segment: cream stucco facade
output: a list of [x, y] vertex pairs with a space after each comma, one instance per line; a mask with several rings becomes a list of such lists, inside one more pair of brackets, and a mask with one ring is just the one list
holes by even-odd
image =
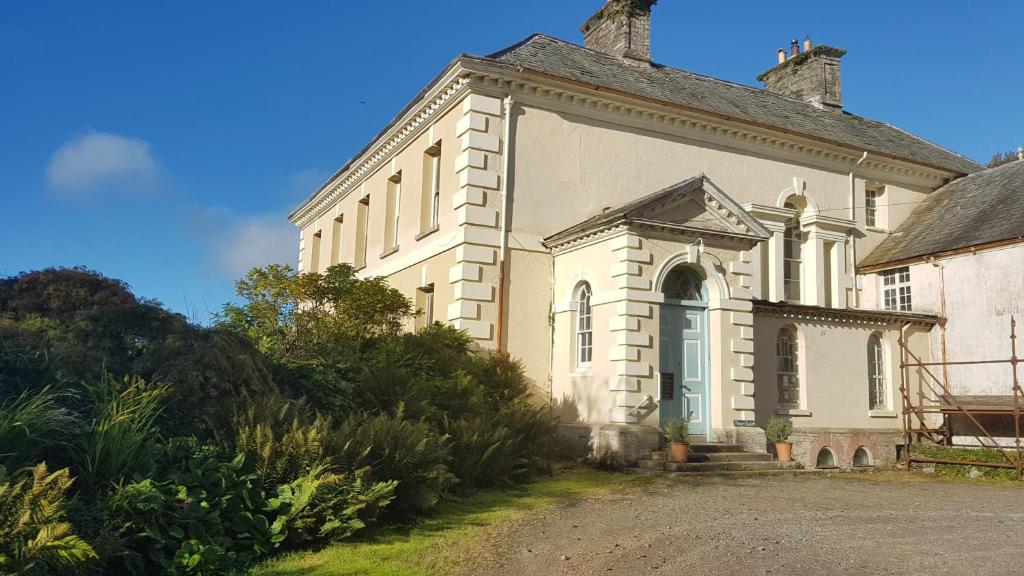
[[[701, 279], [701, 376], [706, 390], [698, 407], [707, 439], [741, 441], [763, 450], [756, 426], [779, 414], [793, 419], [796, 428], [814, 431], [809, 446], [829, 430], [884, 438], [872, 445], [880, 460], [896, 455], [892, 438], [899, 434], [897, 351], [900, 333], [921, 358], [931, 358], [935, 309], [922, 314], [879, 311], [873, 275], [857, 275], [854, 264], [906, 218], [912, 206], [960, 171], [741, 120], [509, 66], [487, 57], [457, 59], [392, 125], [290, 216], [300, 230], [299, 269], [317, 272], [336, 262], [354, 264], [364, 276], [382, 276], [418, 304], [425, 289], [432, 292], [430, 317], [465, 330], [483, 349], [507, 351], [522, 360], [540, 400], [549, 402], [564, 425], [595, 431], [652, 429], [663, 422], [665, 347], [676, 345], [665, 328], [666, 280], [676, 268]], [[796, 335], [798, 403], [779, 404], [778, 343], [783, 328]], [[884, 348], [884, 394], [869, 399], [868, 340], [874, 335]], [[586, 284], [589, 295], [589, 355], [580, 362], [579, 290]], [[866, 186], [885, 189], [886, 200], [869, 227], [864, 203]], [[798, 241], [800, 257], [794, 260], [785, 242]], [[433, 217], [432, 198], [437, 191], [439, 208]]]

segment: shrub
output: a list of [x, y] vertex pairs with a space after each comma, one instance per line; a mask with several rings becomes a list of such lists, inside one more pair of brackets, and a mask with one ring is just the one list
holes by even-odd
[[671, 443], [686, 443], [689, 435], [688, 421], [683, 419], [675, 419], [666, 423], [662, 430], [664, 436], [667, 441]]
[[67, 469], [49, 473], [45, 464], [39, 464], [32, 471], [31, 476], [12, 483], [0, 468], [0, 576], [23, 576], [71, 573], [96, 556], [90, 545], [73, 533], [72, 526], [64, 520], [64, 497], [72, 482]]
[[79, 424], [74, 415], [58, 403], [62, 397], [68, 395], [54, 392], [47, 386], [37, 391], [26, 390], [17, 397], [0, 405], [0, 465], [12, 471], [31, 465], [41, 460], [44, 452], [75, 432]]
[[158, 429], [154, 423], [161, 409], [161, 400], [167, 390], [163, 387], [150, 387], [140, 379], [126, 379], [120, 384], [107, 374], [99, 382], [85, 386], [92, 399], [92, 419], [84, 434], [73, 448], [73, 460], [81, 482], [83, 493], [92, 498], [96, 498], [111, 485], [133, 473], [144, 473], [148, 469], [158, 435]]
[[388, 509], [389, 515], [398, 516], [419, 513], [431, 509], [457, 480], [446, 465], [450, 460], [447, 436], [439, 436], [424, 422], [405, 419], [403, 410], [400, 406], [396, 414], [356, 415], [344, 422], [332, 436], [331, 452], [337, 465], [343, 470], [352, 471], [370, 466], [373, 479], [381, 481], [394, 480], [399, 482], [395, 491], [395, 501]]
[[786, 442], [792, 434], [793, 428], [791, 419], [780, 417], [774, 417], [764, 427], [767, 441], [771, 443], [779, 443]]

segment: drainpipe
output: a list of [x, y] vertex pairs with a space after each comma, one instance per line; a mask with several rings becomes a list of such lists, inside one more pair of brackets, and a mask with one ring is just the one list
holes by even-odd
[[943, 379], [947, 386], [949, 381], [948, 375], [947, 354], [946, 326], [948, 321], [947, 318], [946, 303], [944, 285], [944, 266], [938, 262], [934, 256], [927, 257], [927, 261], [939, 271], [940, 303], [940, 316], [939, 320], [941, 349], [942, 361]]
[[[868, 158], [868, 152], [865, 150], [860, 158], [851, 169], [849, 176], [849, 201], [849, 220], [856, 221], [856, 214], [855, 207], [856, 199], [855, 176], [855, 170]], [[851, 238], [850, 245], [850, 266], [853, 271], [854, 283], [852, 294], [853, 306], [848, 300], [847, 307], [859, 308], [860, 300], [860, 294], [857, 283], [856, 264], [856, 238]]]
[[510, 94], [504, 100], [505, 121], [504, 126], [504, 148], [503, 152], [500, 233], [498, 284], [498, 302], [496, 334], [497, 342], [497, 350], [502, 353], [507, 347], [504, 335], [506, 296], [505, 285], [509, 230], [509, 222], [508, 213], [510, 197], [509, 172], [511, 150], [510, 141], [512, 118], [511, 113], [514, 102]]

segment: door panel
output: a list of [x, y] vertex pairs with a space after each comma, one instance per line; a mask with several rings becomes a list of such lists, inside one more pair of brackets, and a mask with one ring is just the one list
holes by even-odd
[[706, 344], [706, 309], [665, 303], [660, 308], [660, 356], [661, 386], [660, 417], [662, 425], [672, 419], [685, 418], [689, 420], [691, 434], [702, 435], [708, 432], [705, 406], [707, 401]]

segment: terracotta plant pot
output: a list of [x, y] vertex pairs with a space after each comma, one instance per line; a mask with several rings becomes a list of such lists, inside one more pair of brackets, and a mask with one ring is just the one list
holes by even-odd
[[672, 462], [677, 463], [685, 463], [688, 459], [688, 443], [676, 442], [669, 442], [669, 455]]
[[788, 462], [792, 460], [792, 442], [776, 442], [775, 445], [777, 460], [781, 462]]

